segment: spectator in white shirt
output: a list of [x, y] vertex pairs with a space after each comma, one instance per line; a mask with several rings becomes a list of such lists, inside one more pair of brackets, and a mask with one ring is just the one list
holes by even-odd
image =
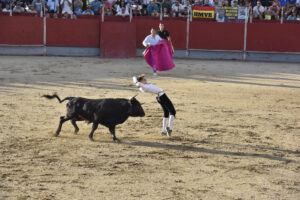
[[129, 13], [127, 7], [123, 7], [119, 9], [116, 15], [117, 16], [123, 16], [121, 17], [129, 16]]
[[24, 13], [24, 11], [25, 11], [23, 7], [21, 7], [21, 2], [17, 2], [16, 6], [14, 7], [13, 12], [18, 13]]
[[65, 13], [71, 14], [73, 13], [72, 10], [72, 0], [61, 0], [60, 3], [62, 7], [62, 11], [63, 15]]
[[[156, 98], [158, 103], [160, 104], [162, 108], [164, 113], [163, 122], [163, 126], [162, 130], [161, 135], [166, 135], [171, 136], [172, 132], [172, 128], [174, 117], [175, 119], [176, 111], [173, 105], [173, 104], [164, 91], [160, 88], [150, 83], [147, 83], [147, 79], [146, 79], [144, 74], [143, 74], [137, 77], [133, 77], [133, 81], [139, 88], [141, 92], [146, 92], [156, 94], [157, 96]], [[168, 125], [167, 126], [168, 119], [169, 121]]]
[[183, 13], [184, 8], [185, 7], [181, 5], [183, 4], [180, 4], [178, 0], [176, 1], [175, 2], [172, 6], [172, 14], [175, 18], [175, 15], [177, 18], [182, 11]]
[[37, 13], [37, 11], [35, 10], [33, 5], [29, 5], [28, 8], [27, 13]]
[[48, 0], [47, 4], [45, 5], [47, 5], [48, 13], [57, 13], [59, 6], [58, 0]]
[[5, 6], [5, 8], [1, 11], [4, 12], [10, 12], [10, 4], [7, 3]]
[[257, 5], [253, 8], [253, 14], [254, 18], [259, 19], [263, 19], [265, 10], [266, 9], [262, 6], [260, 1], [257, 1]]

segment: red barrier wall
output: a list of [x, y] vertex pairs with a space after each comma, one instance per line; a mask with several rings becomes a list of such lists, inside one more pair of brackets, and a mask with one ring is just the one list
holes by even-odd
[[136, 55], [136, 27], [134, 23], [126, 22], [104, 22], [101, 26], [101, 57], [116, 58], [122, 58], [135, 57]]
[[[111, 44], [117, 47], [121, 44], [122, 48], [122, 52], [129, 54], [124, 55], [119, 52], [119, 56], [128, 57], [132, 56], [134, 51], [132, 45], [134, 42], [136, 48], [143, 48], [142, 41], [150, 32], [151, 27], [158, 28], [159, 22], [159, 18], [149, 17], [134, 17], [131, 23], [128, 22], [130, 18], [110, 17], [106, 17], [105, 23], [120, 23], [112, 29], [122, 29], [123, 33], [110, 33], [112, 28], [107, 28], [108, 34], [104, 34], [100, 35], [101, 25], [101, 16], [79, 16], [77, 20], [63, 19], [47, 19], [47, 46], [94, 47], [99, 47], [101, 41], [101, 50], [107, 47], [107, 52], [103, 52], [104, 54], [117, 56], [117, 52], [106, 53], [114, 49], [109, 49]], [[252, 51], [292, 52], [300, 52], [300, 42], [299, 38], [300, 32], [300, 23], [284, 22], [284, 24], [280, 24], [276, 21], [264, 22], [266, 21], [259, 21], [256, 23], [248, 24], [247, 43], [247, 50]], [[244, 23], [221, 23], [195, 20], [190, 23], [189, 48], [194, 49], [223, 50], [243, 50]], [[23, 15], [13, 17], [0, 15], [0, 44], [21, 45], [43, 45], [43, 18]], [[186, 49], [186, 19], [182, 18], [164, 18], [165, 27], [171, 34], [172, 41], [175, 49]], [[123, 37], [123, 34], [127, 36], [123, 38], [129, 43], [125, 45], [117, 39]], [[99, 40], [103, 36], [110, 39], [110, 43], [105, 43], [105, 40]], [[124, 31], [129, 28], [130, 26], [130, 30]], [[123, 52], [124, 48], [127, 52]]]
[[[179, 49], [185, 49], [186, 47], [186, 20], [184, 19], [179, 19], [175, 20], [172, 18], [166, 18], [163, 20], [164, 26], [165, 24], [165, 29], [169, 31], [174, 48]], [[136, 24], [136, 47], [139, 48], [144, 48], [143, 44], [142, 43], [146, 36], [150, 34], [150, 28], [154, 28], [158, 30], [160, 21], [159, 18], [147, 17], [137, 17], [133, 20]]]
[[47, 46], [78, 47], [99, 47], [100, 43], [100, 20], [93, 18], [91, 19], [78, 19], [74, 20], [68, 19], [47, 19], [46, 23], [47, 25], [46, 33], [47, 41]]
[[226, 23], [208, 22], [194, 21], [190, 23], [190, 28], [189, 49], [198, 49], [219, 50], [243, 50], [244, 25], [245, 24], [239, 23]]
[[248, 24], [247, 39], [247, 50], [252, 51], [262, 51], [285, 52], [300, 52], [300, 24], [279, 24], [270, 23], [266, 24]]
[[18, 16], [20, 17], [1, 16], [0, 19], [0, 44], [19, 45], [43, 45], [43, 19], [38, 17], [26, 17]]

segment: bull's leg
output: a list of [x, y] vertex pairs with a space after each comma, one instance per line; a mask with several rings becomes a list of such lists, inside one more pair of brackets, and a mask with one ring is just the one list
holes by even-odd
[[98, 122], [94, 122], [92, 128], [92, 129], [89, 135], [90, 140], [93, 141], [93, 136], [94, 132], [97, 128], [99, 123]]
[[62, 126], [63, 123], [71, 119], [72, 119], [72, 117], [68, 117], [62, 116], [61, 115], [59, 125], [56, 132], [55, 136], [58, 136], [61, 130]]
[[116, 138], [115, 133], [115, 126], [111, 126], [110, 128], [109, 126], [109, 129], [114, 141], [117, 142], [118, 142], [120, 141]]
[[79, 130], [78, 125], [77, 127], [76, 120], [74, 119], [72, 119], [71, 122], [75, 129], [74, 133], [77, 134]]

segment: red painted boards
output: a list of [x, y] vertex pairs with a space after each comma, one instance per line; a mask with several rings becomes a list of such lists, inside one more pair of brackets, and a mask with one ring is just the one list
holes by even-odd
[[189, 49], [197, 49], [218, 50], [243, 50], [244, 26], [244, 24], [240, 23], [226, 23], [208, 22], [194, 21], [190, 23], [190, 30]]
[[101, 39], [100, 41], [101, 57], [110, 58], [122, 58], [135, 57], [136, 55], [136, 28], [135, 23], [125, 22], [118, 22], [113, 21], [109, 22], [103, 22], [101, 26]]
[[300, 24], [282, 24], [276, 23], [278, 24], [272, 23], [256, 24], [248, 24], [247, 39], [247, 50], [252, 51], [259, 51], [282, 52], [300, 52], [300, 38], [299, 40], [300, 32]]
[[99, 47], [100, 41], [99, 35], [100, 29], [100, 20], [92, 18], [93, 19], [78, 19], [74, 20], [68, 19], [47, 19], [47, 31], [46, 29], [47, 35], [47, 46], [51, 46], [74, 47]]
[[0, 44], [19, 45], [43, 45], [43, 18], [36, 17], [16, 16], [18, 17], [2, 16], [0, 18]]

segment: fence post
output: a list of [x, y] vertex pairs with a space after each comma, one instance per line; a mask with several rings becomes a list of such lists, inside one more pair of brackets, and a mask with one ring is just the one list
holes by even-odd
[[189, 55], [189, 38], [190, 24], [190, 10], [188, 7], [187, 25], [187, 26], [186, 35], [187, 33], [186, 40], [186, 57], [190, 56]]
[[129, 11], [130, 11], [129, 22], [133, 21], [132, 20], [133, 13], [132, 10], [132, 6], [130, 6]]
[[244, 31], [244, 41], [243, 56], [243, 60], [246, 61], [247, 53], [247, 26], [249, 13], [249, 9], [250, 8], [246, 7], [246, 14], [245, 18]]
[[163, 19], [163, 16], [162, 3], [160, 3], [160, 21], [164, 20]]
[[102, 11], [101, 15], [102, 19], [102, 22], [104, 22], [104, 13], [105, 15], [104, 11], [104, 7], [103, 5], [101, 9]]
[[47, 52], [46, 45], [46, 29], [47, 31], [46, 26], [46, 16], [44, 16], [43, 19], [43, 56], [46, 56]]
[[284, 12], [283, 11], [283, 6], [281, 9], [281, 15], [280, 24], [283, 24], [283, 16]]
[[253, 19], [253, 14], [251, 6], [250, 8], [250, 12], [249, 10], [250, 14], [250, 23], [252, 23]]

